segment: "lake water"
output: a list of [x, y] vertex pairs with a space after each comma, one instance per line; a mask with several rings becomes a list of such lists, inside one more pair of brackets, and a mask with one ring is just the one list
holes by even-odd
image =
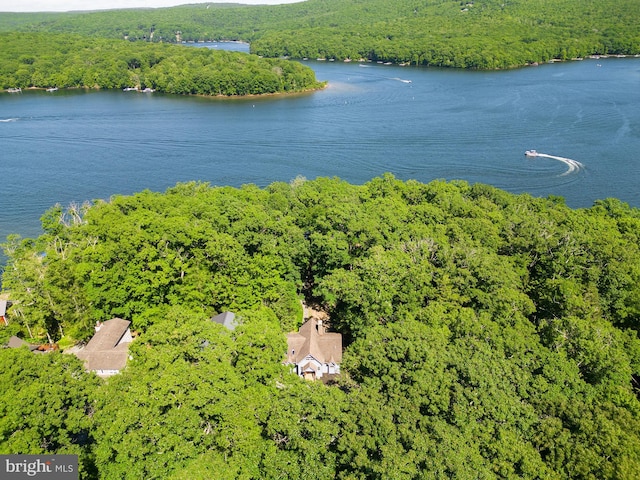
[[[401, 178], [428, 182], [434, 179], [459, 179], [490, 184], [514, 193], [527, 192], [537, 196], [561, 195], [571, 207], [589, 207], [597, 198], [616, 197], [640, 207], [640, 194], [637, 187], [640, 171], [640, 58], [609, 58], [539, 66], [504, 72], [476, 72], [367, 64], [308, 61], [320, 80], [329, 80], [329, 88], [314, 93], [283, 97], [226, 100], [114, 91], [98, 92], [65, 91], [0, 94], [0, 242], [11, 232], [33, 237], [39, 234], [39, 217], [49, 206], [131, 193], [145, 189], [161, 191], [177, 182], [200, 180], [216, 185], [269, 184], [275, 181], [289, 181], [296, 177], [337, 176], [358, 185], [388, 171]], [[524, 150], [533, 149], [551, 156], [526, 158]]]

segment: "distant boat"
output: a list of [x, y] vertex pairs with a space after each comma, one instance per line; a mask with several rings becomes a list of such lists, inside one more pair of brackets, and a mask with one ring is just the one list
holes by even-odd
[[46, 89], [47, 92], [53, 92], [58, 91], [58, 87], [51, 87]]
[[148, 87], [141, 91], [144, 93], [151, 93], [155, 92], [155, 90]]
[[533, 150], [529, 150], [525, 151], [524, 155], [528, 157], [536, 157], [538, 156], [538, 152], [536, 150], [532, 149]]
[[16, 88], [11, 88], [7, 89], [7, 92], [10, 93], [22, 93], [22, 91], [20, 87]]
[[126, 92], [131, 91], [138, 91], [138, 88], [136, 87], [127, 87], [122, 90]]

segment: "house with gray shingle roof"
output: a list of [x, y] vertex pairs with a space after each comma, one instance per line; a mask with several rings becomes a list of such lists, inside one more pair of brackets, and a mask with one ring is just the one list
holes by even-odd
[[215, 316], [211, 318], [211, 321], [222, 325], [230, 330], [234, 330], [238, 324], [234, 313], [227, 311]]
[[125, 367], [129, 355], [128, 351], [129, 345], [132, 341], [132, 336], [129, 327], [132, 322], [118, 318], [113, 319], [97, 324], [95, 334], [85, 347], [76, 354], [85, 364], [87, 370], [96, 372], [97, 376], [106, 377], [116, 374]]
[[322, 320], [311, 318], [300, 327], [299, 332], [288, 334], [287, 339], [288, 349], [285, 364], [293, 365], [296, 374], [303, 378], [310, 380], [315, 380], [327, 375], [335, 375], [340, 373], [340, 364], [342, 360], [342, 335], [338, 333], [332, 333], [326, 332]]
[[24, 346], [28, 347], [30, 351], [34, 351], [37, 352], [38, 350], [38, 345], [30, 344], [24, 340], [14, 335], [13, 337], [12, 335], [6, 345], [9, 348], [20, 348]]

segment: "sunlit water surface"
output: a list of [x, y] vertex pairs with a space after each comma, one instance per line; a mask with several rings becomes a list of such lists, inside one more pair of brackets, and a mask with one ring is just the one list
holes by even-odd
[[[358, 185], [389, 171], [399, 178], [428, 182], [434, 179], [459, 179], [490, 184], [515, 193], [528, 192], [537, 196], [560, 195], [573, 207], [589, 207], [597, 198], [616, 197], [640, 207], [639, 177], [640, 127], [640, 58], [613, 58], [539, 66], [504, 72], [476, 72], [367, 64], [308, 61], [319, 79], [330, 82], [325, 90], [303, 95], [227, 100], [115, 91], [61, 91], [50, 93], [39, 91], [0, 95], [0, 240], [12, 232], [31, 237], [39, 234], [39, 217], [49, 206], [137, 192], [144, 189], [161, 191], [178, 182], [201, 180], [216, 185], [269, 184], [275, 181], [289, 181], [299, 175], [312, 179], [319, 176], [337, 176]], [[533, 149], [548, 156], [526, 158], [523, 151]]]

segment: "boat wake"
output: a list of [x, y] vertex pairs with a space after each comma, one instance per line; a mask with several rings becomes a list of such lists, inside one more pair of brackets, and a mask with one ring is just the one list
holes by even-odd
[[552, 159], [557, 160], [567, 165], [568, 169], [563, 173], [559, 176], [563, 176], [580, 171], [585, 167], [582, 163], [575, 160], [563, 157], [546, 154], [533, 151], [529, 151], [533, 154], [526, 154], [527, 156], [538, 157], [543, 157]]
[[18, 120], [17, 118], [9, 118], [7, 119], [0, 119], [0, 123], [5, 123], [14, 122]]
[[581, 170], [585, 167], [583, 164], [575, 160], [563, 157], [555, 156], [542, 153], [538, 153], [537, 157], [538, 156], [552, 159], [557, 160], [567, 165], [568, 169], [560, 176], [564, 176]]
[[392, 77], [391, 80], [394, 80], [399, 81], [403, 83], [412, 83], [412, 80], [402, 79], [398, 77]]

